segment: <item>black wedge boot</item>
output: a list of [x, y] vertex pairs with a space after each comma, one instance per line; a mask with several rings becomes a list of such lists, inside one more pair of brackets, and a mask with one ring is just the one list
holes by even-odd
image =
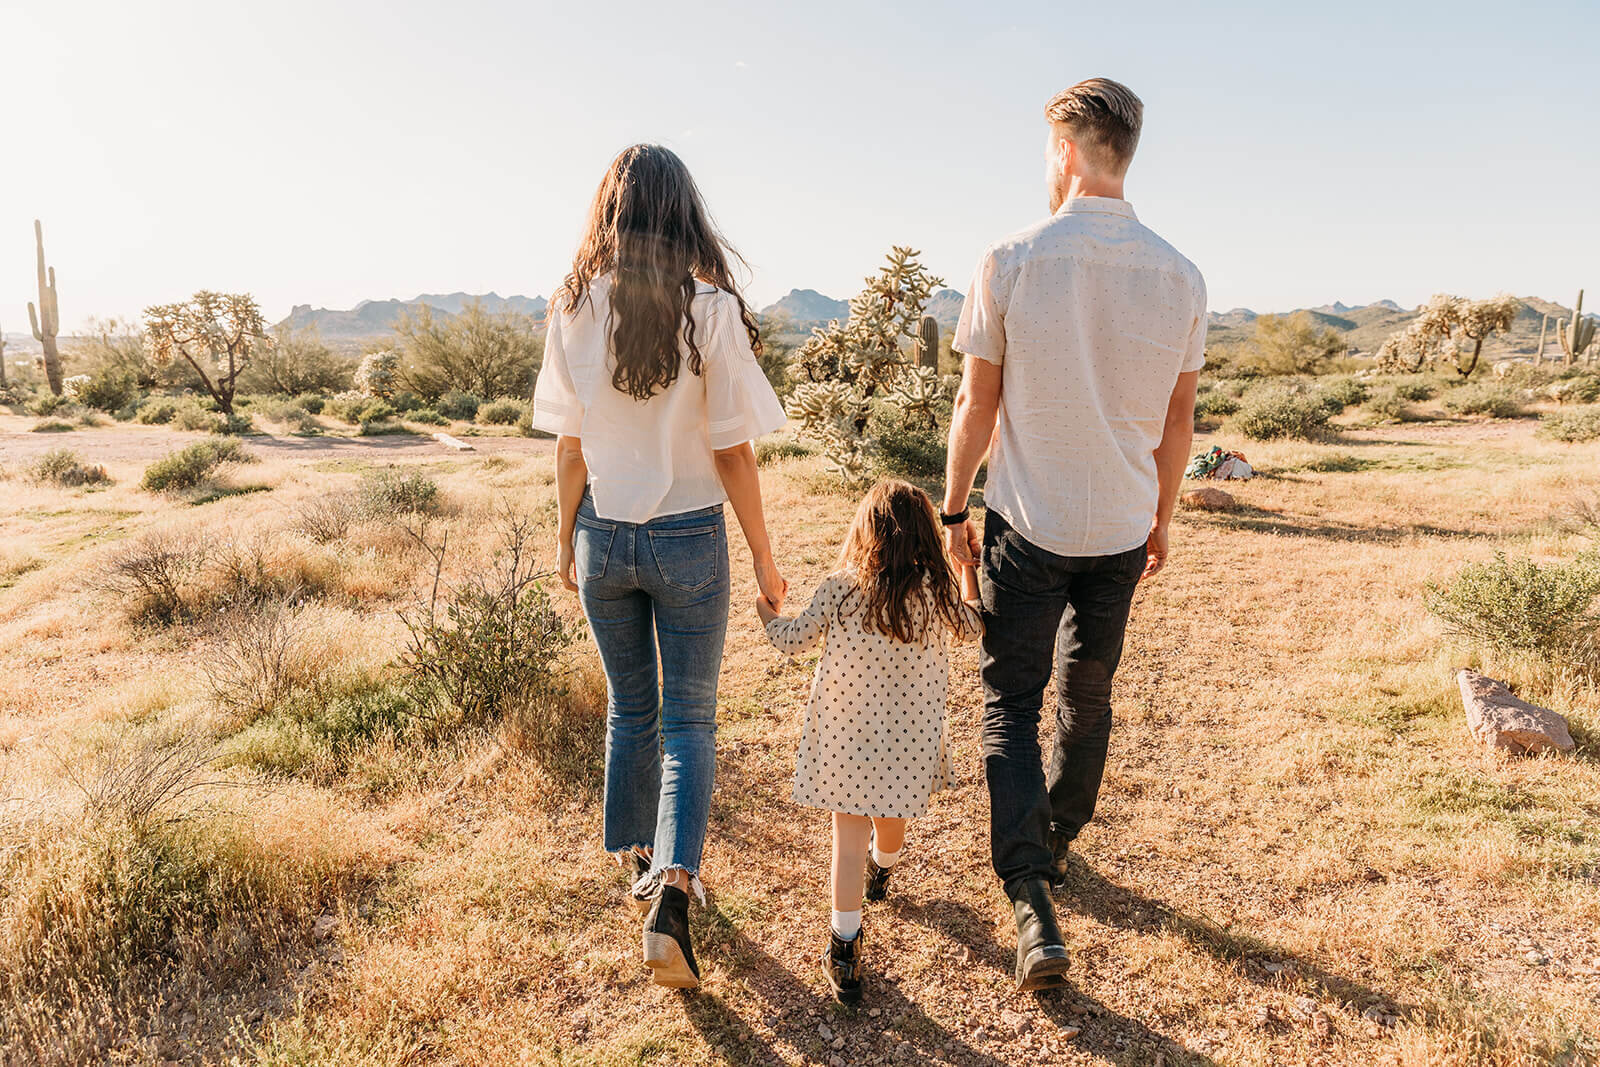
[[869, 855], [867, 861], [864, 894], [864, 900], [871, 902], [880, 902], [886, 899], [888, 883], [894, 868], [883, 868]]
[[1014, 914], [1018, 937], [1016, 979], [1020, 992], [1062, 986], [1070, 965], [1063, 937], [1055, 920], [1048, 882], [1041, 877], [1024, 882], [1013, 901]]
[[862, 992], [859, 971], [859, 952], [863, 935], [859, 930], [854, 938], [847, 940], [841, 938], [830, 929], [830, 941], [828, 949], [822, 960], [824, 971], [837, 1002], [847, 1005], [855, 1005], [861, 1000]]
[[657, 984], [673, 988], [693, 989], [699, 986], [699, 976], [690, 940], [688, 918], [688, 895], [682, 890], [669, 885], [660, 885], [644, 923], [643, 938], [644, 961], [653, 971], [653, 981]]

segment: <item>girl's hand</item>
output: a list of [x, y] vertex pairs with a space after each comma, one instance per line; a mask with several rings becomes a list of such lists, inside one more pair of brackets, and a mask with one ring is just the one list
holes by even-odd
[[772, 559], [768, 558], [755, 564], [755, 571], [759, 591], [761, 595], [777, 613], [781, 613], [787, 590], [788, 584], [779, 571]]
[[781, 616], [779, 611], [775, 610], [769, 600], [764, 596], [757, 596], [755, 604], [756, 610], [764, 625]]
[[557, 568], [564, 588], [575, 593], [579, 592], [579, 587], [575, 580], [575, 557], [572, 540], [568, 538], [559, 538], [558, 543], [558, 555]]

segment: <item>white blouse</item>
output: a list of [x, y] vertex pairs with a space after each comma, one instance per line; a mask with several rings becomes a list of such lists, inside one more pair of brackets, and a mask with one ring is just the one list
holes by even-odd
[[604, 519], [635, 523], [721, 504], [727, 498], [713, 460], [713, 451], [731, 448], [783, 427], [785, 412], [756, 359], [732, 294], [700, 282], [692, 306], [703, 373], [689, 373], [687, 345], [680, 342], [681, 372], [671, 385], [642, 402], [613, 386], [609, 323], [613, 277], [608, 273], [593, 280], [587, 301], [575, 312], [552, 310], [534, 397], [533, 426], [547, 432], [581, 439], [597, 516]]

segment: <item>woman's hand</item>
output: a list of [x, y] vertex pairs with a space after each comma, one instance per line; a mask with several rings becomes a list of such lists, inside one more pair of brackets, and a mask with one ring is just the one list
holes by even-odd
[[764, 560], [756, 561], [755, 572], [760, 595], [771, 605], [775, 613], [781, 613], [788, 586], [771, 557]]
[[774, 609], [772, 605], [765, 596], [758, 596], [755, 601], [755, 606], [759, 617], [764, 625], [780, 617], [780, 612]]
[[568, 537], [558, 539], [558, 555], [557, 568], [564, 588], [575, 593], [579, 592], [579, 587], [575, 580], [575, 557], [572, 539]]

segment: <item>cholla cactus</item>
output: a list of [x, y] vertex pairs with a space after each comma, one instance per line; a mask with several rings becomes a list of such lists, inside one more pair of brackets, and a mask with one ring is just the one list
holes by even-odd
[[66, 399], [76, 400], [80, 390], [91, 382], [92, 378], [87, 374], [80, 374], [65, 378], [62, 383], [62, 394]]
[[887, 265], [866, 280], [866, 288], [850, 300], [850, 313], [844, 324], [836, 320], [817, 330], [796, 354], [788, 372], [797, 385], [787, 404], [788, 415], [800, 423], [799, 432], [821, 443], [833, 469], [849, 482], [863, 481], [868, 476], [870, 443], [864, 438], [874, 398], [892, 395], [913, 411], [926, 412], [933, 422], [933, 405], [943, 398], [943, 385], [935, 372], [914, 368], [902, 350], [902, 340], [917, 338], [925, 302], [942, 280], [930, 275], [918, 260], [920, 252], [896, 245], [887, 256]]
[[1377, 353], [1378, 368], [1387, 371], [1419, 371], [1430, 362], [1449, 365], [1465, 378], [1476, 370], [1485, 340], [1494, 333], [1502, 333], [1510, 328], [1522, 306], [1519, 300], [1506, 294], [1483, 300], [1471, 300], [1447, 294], [1436, 294], [1405, 329], [1386, 340]]
[[248, 293], [232, 294], [201, 290], [186, 302], [146, 307], [144, 346], [154, 366], [166, 367], [181, 357], [193, 369], [223, 414], [232, 417], [237, 381], [256, 353], [273, 345], [259, 306]]
[[393, 397], [398, 380], [399, 354], [395, 349], [379, 349], [364, 355], [354, 376], [353, 383], [356, 391], [365, 397], [387, 400]]

